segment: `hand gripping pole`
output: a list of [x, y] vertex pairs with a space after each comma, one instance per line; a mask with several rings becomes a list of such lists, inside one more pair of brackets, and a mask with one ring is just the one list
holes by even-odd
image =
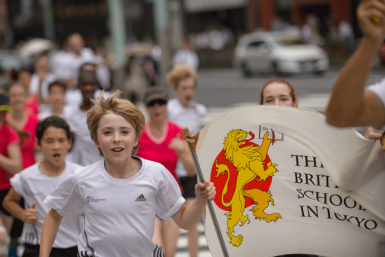
[[[204, 177], [201, 169], [199, 163], [196, 152], [196, 148], [199, 137], [199, 132], [194, 136], [192, 136], [188, 128], [184, 126], [183, 130], [183, 134], [184, 138], [187, 142], [197, 171], [198, 178], [200, 182], [204, 183]], [[208, 200], [207, 199], [207, 203], [208, 207], [214, 226], [222, 251], [224, 257], [229, 257], [225, 243], [223, 238], [222, 235], [218, 221], [213, 208], [212, 201]]]

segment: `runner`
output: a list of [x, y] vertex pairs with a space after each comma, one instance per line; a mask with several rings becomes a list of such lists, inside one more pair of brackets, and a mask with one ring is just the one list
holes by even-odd
[[[181, 127], [188, 127], [192, 135], [194, 135], [200, 131], [202, 120], [208, 111], [205, 106], [196, 102], [193, 100], [197, 85], [197, 75], [195, 70], [186, 65], [180, 65], [173, 68], [169, 73], [167, 78], [170, 85], [172, 86], [177, 97], [169, 100], [167, 105], [168, 119]], [[183, 191], [182, 195], [186, 200], [186, 205], [191, 204], [195, 197], [195, 186], [197, 182], [197, 176], [194, 168], [194, 173], [188, 174], [182, 162], [178, 160], [176, 168], [176, 173], [180, 181]], [[198, 243], [199, 233], [195, 224], [188, 232], [188, 250], [191, 257], [197, 257], [199, 248]]]
[[172, 218], [181, 228], [188, 229], [199, 220], [206, 206], [206, 200], [212, 200], [215, 196], [215, 188], [212, 182], [198, 183], [196, 187], [197, 198], [192, 205], [186, 206], [178, 185], [172, 175], [163, 165], [134, 156], [138, 148], [138, 144], [144, 125], [144, 117], [134, 104], [128, 101], [114, 98], [121, 93], [117, 92], [105, 101], [101, 95], [95, 106], [88, 112], [87, 124], [95, 144], [104, 158], [100, 161], [86, 167], [76, 170], [74, 174], [63, 181], [56, 190], [49, 194], [44, 202], [52, 208], [48, 213], [44, 222], [41, 240], [40, 257], [48, 257], [58, 229], [63, 216], [84, 215], [84, 228], [78, 239], [79, 256], [109, 257], [114, 256], [163, 256], [162, 248], [151, 240], [154, 229], [154, 223], [156, 215], [163, 219]]
[[[182, 129], [174, 123], [170, 122], [166, 119], [167, 111], [167, 105], [168, 97], [166, 91], [157, 86], [148, 89], [145, 94], [144, 101], [145, 105], [150, 117], [149, 121], [145, 124], [145, 128], [139, 142], [140, 147], [137, 156], [153, 161], [158, 162], [165, 166], [179, 184], [179, 180], [175, 172], [178, 160], [181, 160], [181, 165], [186, 167], [190, 175], [194, 175], [195, 167], [186, 142], [182, 139], [183, 133]], [[177, 246], [177, 242], [179, 235], [179, 226], [172, 220], [156, 219], [155, 224], [155, 229], [153, 239], [154, 242], [160, 244], [163, 248], [166, 257], [174, 256]], [[195, 180], [194, 188], [196, 183]]]
[[[81, 166], [65, 161], [65, 157], [71, 146], [71, 133], [68, 124], [63, 120], [56, 116], [51, 116], [44, 120], [39, 122], [36, 129], [37, 133], [37, 141], [42, 150], [44, 157], [43, 161], [37, 163], [17, 174], [11, 180], [12, 187], [4, 199], [3, 206], [13, 215], [24, 222], [23, 232], [21, 237], [24, 242], [25, 249], [22, 257], [38, 257], [41, 233], [44, 219], [50, 208], [42, 202], [49, 193], [56, 189], [57, 185]], [[50, 256], [72, 257], [77, 255], [77, 236], [80, 232], [79, 225], [79, 216], [77, 217], [63, 220], [59, 230]], [[22, 196], [25, 200], [25, 209], [21, 208], [18, 203]]]

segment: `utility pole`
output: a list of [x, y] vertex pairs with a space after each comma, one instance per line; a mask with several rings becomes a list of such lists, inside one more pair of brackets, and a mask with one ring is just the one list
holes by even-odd
[[169, 6], [168, 0], [154, 0], [154, 9], [156, 34], [158, 43], [162, 50], [161, 61], [160, 65], [161, 75], [161, 81], [160, 86], [170, 91], [170, 87], [167, 87], [166, 78], [167, 73], [170, 66], [170, 51], [169, 28]]
[[126, 31], [125, 27], [124, 6], [123, 0], [108, 0], [109, 18], [110, 33], [112, 39], [113, 49], [115, 56], [115, 65], [114, 69], [113, 78], [114, 83], [113, 88], [120, 89], [124, 78], [124, 66], [126, 61], [125, 50]]
[[125, 26], [124, 9], [124, 5], [122, 0], [108, 0], [109, 14], [110, 32], [112, 37], [113, 45], [113, 49], [115, 53], [116, 59], [116, 63], [118, 67], [125, 65], [126, 60], [124, 48], [125, 48], [126, 32]]
[[170, 25], [171, 37], [170, 35], [171, 40], [171, 44], [173, 52], [175, 52], [178, 48], [179, 50], [181, 40], [183, 37], [184, 28], [183, 19], [183, 13], [181, 0], [170, 0], [170, 16], [171, 18]]
[[54, 40], [55, 36], [54, 23], [53, 11], [52, 4], [52, 0], [43, 0], [42, 3], [43, 7], [44, 25], [44, 34], [45, 38], [52, 40]]

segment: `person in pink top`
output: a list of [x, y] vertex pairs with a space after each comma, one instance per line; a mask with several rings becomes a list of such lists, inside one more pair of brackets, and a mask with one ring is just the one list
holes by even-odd
[[[8, 94], [10, 99], [11, 105], [14, 110], [14, 114], [8, 114], [7, 120], [11, 126], [22, 133], [26, 135], [22, 140], [20, 147], [22, 158], [22, 169], [25, 169], [34, 164], [35, 164], [36, 132], [36, 128], [39, 118], [33, 113], [25, 109], [25, 106], [28, 99], [28, 95], [27, 88], [19, 82], [17, 82], [10, 85], [8, 89]], [[21, 235], [23, 225], [21, 220], [15, 218], [10, 232], [11, 242], [11, 246], [9, 250], [9, 255], [17, 251], [18, 239]], [[24, 204], [23, 200], [19, 203], [23, 206]], [[12, 174], [10, 177], [14, 176]]]
[[[18, 135], [6, 121], [6, 112], [13, 112], [13, 109], [9, 105], [9, 99], [5, 93], [0, 92], [0, 160], [0, 201], [2, 202], [11, 187], [10, 181], [9, 180], [12, 174], [16, 173], [20, 171], [22, 167], [21, 160], [21, 154], [19, 145], [20, 141]], [[6, 242], [6, 232], [9, 232], [12, 224], [12, 219], [10, 213], [4, 209], [2, 205], [0, 205], [1, 218], [0, 221], [0, 257], [4, 257], [7, 249]]]
[[17, 77], [17, 81], [24, 85], [25, 89], [26, 87], [27, 97], [27, 101], [25, 105], [25, 108], [26, 110], [31, 112], [36, 115], [39, 113], [39, 106], [37, 96], [36, 94], [33, 94], [29, 92], [29, 87], [31, 80], [31, 76], [32, 76], [30, 72], [25, 70], [20, 70], [18, 73]]
[[[171, 122], [166, 119], [167, 111], [167, 103], [168, 99], [167, 92], [159, 87], [155, 86], [148, 89], [144, 97], [144, 102], [149, 116], [149, 120], [145, 125], [145, 129], [142, 133], [139, 143], [139, 149], [137, 155], [145, 159], [158, 162], [165, 166], [179, 183], [175, 170], [178, 159], [181, 159], [186, 169], [189, 174], [195, 174], [195, 167], [191, 156], [189, 152], [187, 143], [183, 139], [183, 133], [182, 128]], [[170, 257], [174, 256], [179, 235], [179, 228], [173, 220], [164, 220], [156, 219], [154, 231], [153, 241], [161, 245], [164, 251], [165, 257]]]
[[11, 102], [11, 105], [14, 110], [13, 114], [8, 113], [7, 117], [8, 123], [18, 130], [25, 132], [28, 136], [23, 141], [20, 146], [22, 157], [23, 169], [27, 168], [35, 163], [36, 126], [40, 119], [34, 114], [30, 112], [25, 111], [25, 105], [27, 101], [27, 92], [25, 87], [20, 83], [14, 83], [9, 86], [8, 90], [8, 94]]

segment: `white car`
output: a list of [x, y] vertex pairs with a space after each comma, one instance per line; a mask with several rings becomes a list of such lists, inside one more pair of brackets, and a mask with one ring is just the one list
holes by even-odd
[[283, 35], [282, 33], [255, 32], [241, 37], [235, 49], [233, 62], [235, 67], [240, 68], [244, 76], [249, 77], [254, 72], [273, 72], [277, 74], [289, 74], [307, 72], [312, 72], [320, 75], [325, 73], [329, 68], [329, 60], [325, 51], [316, 45], [312, 44], [307, 44], [297, 38]]

